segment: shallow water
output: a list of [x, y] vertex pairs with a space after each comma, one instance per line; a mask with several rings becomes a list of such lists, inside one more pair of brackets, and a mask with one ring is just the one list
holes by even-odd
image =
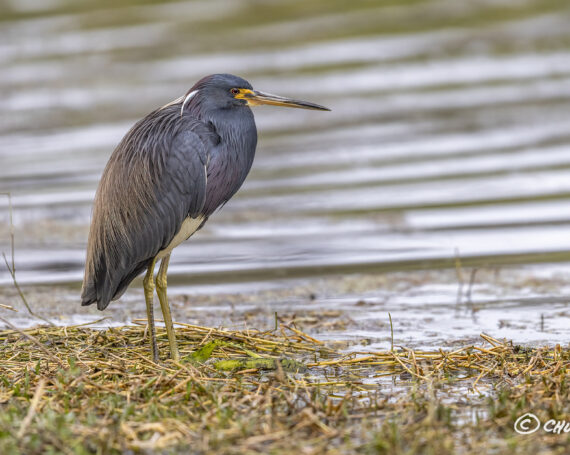
[[[453, 268], [459, 256], [464, 267], [570, 262], [570, 8], [562, 1], [503, 0], [465, 3], [446, 0], [395, 2], [249, 2], [244, 0], [155, 3], [135, 6], [132, 2], [7, 1], [0, 16], [0, 192], [11, 191], [16, 235], [17, 275], [21, 284], [69, 286], [74, 300], [81, 280], [91, 203], [99, 176], [114, 146], [138, 118], [184, 93], [199, 77], [212, 72], [239, 73], [261, 90], [307, 99], [331, 107], [332, 113], [266, 108], [255, 110], [260, 137], [254, 168], [241, 191], [193, 239], [176, 249], [170, 270], [171, 294], [246, 292], [290, 286], [290, 279], [307, 281], [332, 274], [373, 273], [398, 270]], [[436, 312], [432, 297], [439, 293], [428, 287], [417, 290], [417, 301], [396, 302], [391, 312]], [[8, 199], [0, 196], [0, 251], [10, 251]], [[488, 319], [489, 327], [499, 326], [502, 315], [519, 314], [523, 304], [514, 303]], [[458, 335], [468, 322], [454, 328], [437, 317], [430, 329]], [[9, 290], [12, 280], [5, 268], [0, 268], [0, 285]], [[532, 319], [542, 309], [524, 306]], [[356, 298], [355, 294], [343, 294], [337, 298]], [[380, 307], [363, 314], [373, 317]], [[490, 301], [498, 289], [488, 290]]]

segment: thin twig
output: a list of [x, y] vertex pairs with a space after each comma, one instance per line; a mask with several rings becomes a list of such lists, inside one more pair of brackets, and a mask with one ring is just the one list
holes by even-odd
[[12, 278], [15, 287], [21, 299], [28, 311], [30, 315], [42, 320], [51, 326], [56, 326], [51, 321], [33, 312], [16, 278], [15, 255], [15, 230], [13, 222], [13, 210], [11, 197], [11, 193], [7, 192], [8, 193], [0, 193], [7, 196], [9, 208], [10, 239], [11, 247], [11, 267], [4, 252], [2, 254], [7, 268]]
[[394, 339], [393, 324], [391, 316], [391, 314], [390, 312], [388, 313], [389, 317], [391, 334], [391, 346], [390, 351], [393, 352], [394, 348]]
[[28, 427], [31, 423], [37, 411], [38, 405], [41, 398], [44, 392], [46, 380], [43, 377], [39, 382], [37, 386], [36, 390], [30, 404], [27, 415], [22, 422], [19, 430], [17, 434], [17, 438], [20, 439], [23, 437]]
[[458, 281], [457, 302], [456, 300], [457, 305], [461, 304], [462, 300], [463, 289], [464, 281], [462, 266], [461, 261], [460, 252], [458, 248], [454, 248], [454, 253], [455, 269]]
[[64, 363], [58, 358], [54, 355], [48, 350], [46, 348], [41, 342], [31, 335], [19, 329], [12, 324], [8, 321], [0, 317], [0, 320], [8, 326], [13, 330], [19, 333], [37, 345], [40, 350], [56, 363], [63, 368], [65, 367]]
[[10, 305], [0, 304], [0, 308], [6, 309], [14, 312], [18, 312], [18, 310], [11, 306]]
[[28, 311], [30, 315], [37, 318], [42, 320], [51, 326], [55, 328], [55, 324], [46, 318], [42, 316], [35, 313], [31, 308], [16, 278], [15, 269], [11, 268], [6, 257], [5, 253], [2, 253], [3, 258], [12, 278], [15, 287], [21, 299]]
[[0, 194], [0, 195], [4, 195], [8, 197], [9, 219], [9, 223], [10, 227], [9, 231], [11, 248], [11, 256], [12, 268], [15, 274], [15, 241], [14, 243], [15, 235], [15, 230], [13, 222], [13, 209], [11, 197], [11, 192], [4, 192]]

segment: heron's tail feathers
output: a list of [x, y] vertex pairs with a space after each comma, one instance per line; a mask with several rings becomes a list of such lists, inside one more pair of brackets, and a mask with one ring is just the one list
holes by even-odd
[[114, 296], [116, 287], [111, 279], [106, 279], [106, 268], [99, 265], [98, 267], [88, 263], [86, 267], [85, 275], [81, 295], [81, 305], [84, 306], [90, 305], [96, 303], [99, 310], [104, 310], [108, 305]]
[[87, 306], [96, 303], [99, 310], [102, 310], [106, 308], [110, 302], [110, 300], [106, 301], [99, 301], [97, 298], [97, 294], [95, 286], [91, 285], [92, 286], [88, 285], [83, 288], [81, 296], [81, 306]]
[[82, 306], [87, 306], [96, 303], [99, 310], [104, 310], [109, 304], [113, 300], [120, 298], [134, 279], [149, 266], [150, 259], [137, 264], [128, 270], [115, 270], [110, 273], [104, 263], [94, 267], [87, 266], [81, 296]]

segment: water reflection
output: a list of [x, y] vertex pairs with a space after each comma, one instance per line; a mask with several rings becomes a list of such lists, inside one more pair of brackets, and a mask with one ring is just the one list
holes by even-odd
[[[229, 281], [271, 285], [281, 277], [396, 269], [418, 262], [430, 268], [452, 265], [457, 250], [472, 264], [532, 262], [570, 259], [570, 66], [568, 8], [560, 2], [517, 1], [470, 4], [427, 0], [400, 4], [372, 5], [367, 2], [312, 2], [309, 9], [301, 2], [173, 2], [133, 6], [128, 2], [9, 2], [0, 30], [0, 180], [0, 191], [12, 191], [20, 282], [25, 283], [78, 283], [81, 278], [90, 207], [97, 181], [110, 152], [133, 122], [155, 107], [179, 96], [198, 78], [207, 73], [225, 71], [240, 74], [261, 89], [314, 100], [334, 109], [326, 117], [267, 108], [255, 111], [261, 138], [254, 168], [242, 191], [191, 241], [181, 246], [173, 256], [171, 274], [178, 283], [202, 281], [219, 285]], [[8, 251], [7, 198], [0, 198], [0, 248]], [[0, 284], [10, 284], [8, 272], [0, 269]]]

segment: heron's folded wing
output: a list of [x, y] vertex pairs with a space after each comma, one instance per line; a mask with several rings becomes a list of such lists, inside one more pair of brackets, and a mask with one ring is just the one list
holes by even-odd
[[200, 125], [196, 125], [193, 130], [185, 130], [178, 134], [172, 142], [168, 156], [164, 163], [161, 181], [156, 192], [156, 207], [157, 211], [155, 218], [160, 225], [162, 241], [158, 250], [153, 251], [154, 255], [169, 245], [173, 238], [180, 229], [183, 222], [188, 216], [195, 218], [200, 215], [206, 199], [206, 187], [207, 179], [206, 166], [208, 161], [209, 151], [212, 144], [209, 137], [205, 136], [199, 129]]
[[109, 301], [120, 297], [133, 279], [145, 269], [154, 257], [170, 243], [188, 216], [196, 217], [203, 207], [206, 195], [206, 167], [210, 148], [215, 145], [217, 135], [204, 123], [194, 120], [176, 131], [173, 137], [150, 143], [140, 136], [136, 127], [117, 149], [114, 166], [108, 166], [103, 177], [101, 194], [108, 195], [95, 204], [94, 217], [90, 239], [82, 300], [84, 305], [97, 302], [98, 308], [103, 309], [108, 305]]

